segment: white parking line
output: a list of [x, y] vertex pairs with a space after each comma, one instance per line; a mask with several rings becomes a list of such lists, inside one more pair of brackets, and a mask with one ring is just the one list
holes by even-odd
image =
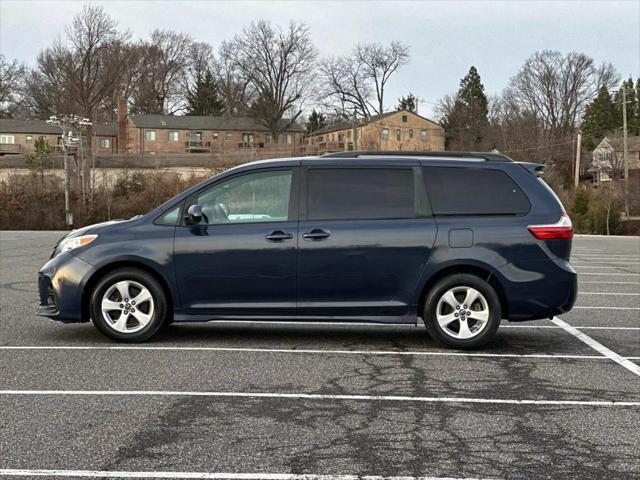
[[520, 358], [553, 359], [576, 359], [603, 360], [604, 356], [596, 355], [559, 354], [532, 354], [498, 353], [466, 352], [408, 351], [352, 350], [293, 349], [255, 348], [227, 347], [188, 347], [166, 346], [1, 346], [0, 350], [96, 350], [119, 351], [184, 351], [207, 352], [231, 352], [289, 354], [314, 354], [337, 355], [408, 356], [423, 356], [446, 357], [450, 356], [457, 357]]
[[627, 293], [607, 292], [578, 292], [582, 295], [611, 295], [632, 296], [640, 296], [640, 293]]
[[[640, 327], [630, 327], [608, 326], [575, 326], [574, 328], [581, 330], [623, 330], [636, 331], [640, 330]], [[562, 327], [557, 326], [545, 325], [501, 325], [500, 328], [519, 328], [528, 329], [557, 329]]]
[[586, 268], [594, 270], [596, 269], [609, 270], [614, 270], [624, 268], [620, 266], [602, 266], [582, 265], [573, 265], [574, 267], [581, 268]]
[[640, 277], [640, 273], [609, 273], [587, 272], [577, 272], [579, 273], [578, 277], [580, 277], [584, 275], [596, 275], [600, 277], [601, 276], [608, 276], [629, 277]]
[[595, 309], [616, 310], [640, 310], [640, 307], [620, 307], [598, 306], [574, 306], [573, 309]]
[[605, 407], [620, 406], [640, 407], [640, 401], [609, 401], [587, 400], [558, 400], [524, 399], [483, 398], [463, 397], [438, 397], [387, 395], [359, 395], [337, 394], [295, 393], [204, 391], [164, 391], [142, 390], [0, 390], [0, 396], [124, 396], [216, 397], [221, 398], [259, 398], [305, 400], [335, 400], [358, 401], [373, 401], [425, 403], [489, 404], [532, 405], [572, 405]]
[[490, 480], [469, 477], [461, 478], [422, 476], [418, 477], [412, 476], [343, 475], [305, 474], [271, 473], [219, 473], [197, 472], [153, 471], [110, 471], [88, 470], [55, 470], [33, 469], [0, 469], [0, 476], [54, 477], [101, 478], [128, 478], [173, 479], [204, 479], [227, 480]]
[[624, 358], [587, 335], [558, 317], [556, 317], [551, 321], [592, 348], [608, 358], [619, 364], [636, 375], [640, 376], [640, 366]]
[[640, 282], [635, 282], [615, 281], [591, 281], [579, 280], [580, 283], [585, 284], [620, 284], [635, 285], [640, 286]]

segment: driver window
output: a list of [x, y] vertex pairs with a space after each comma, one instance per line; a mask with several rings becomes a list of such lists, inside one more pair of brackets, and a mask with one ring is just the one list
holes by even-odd
[[274, 222], [287, 221], [292, 179], [292, 170], [275, 170], [251, 173], [236, 177], [218, 184], [200, 193], [197, 198], [197, 203], [202, 207], [203, 213], [201, 224]]

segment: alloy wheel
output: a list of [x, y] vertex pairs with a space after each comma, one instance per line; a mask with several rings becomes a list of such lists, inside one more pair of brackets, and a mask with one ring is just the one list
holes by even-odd
[[463, 286], [457, 286], [446, 291], [440, 298], [437, 304], [436, 311], [436, 319], [442, 331], [452, 338], [464, 340], [474, 338], [482, 332], [489, 322], [490, 314], [488, 303], [485, 297], [477, 290], [471, 287]]
[[127, 280], [122, 280], [114, 284], [107, 289], [104, 294], [101, 301], [101, 309], [102, 315], [107, 324], [114, 330], [121, 333], [134, 333], [139, 331], [146, 327], [153, 318], [154, 312], [154, 302], [152, 294], [145, 286], [138, 282]]

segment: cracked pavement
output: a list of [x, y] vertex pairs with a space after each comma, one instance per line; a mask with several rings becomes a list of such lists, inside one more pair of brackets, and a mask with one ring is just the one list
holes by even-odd
[[[153, 396], [0, 395], [0, 469], [42, 469], [126, 471], [228, 472], [262, 474], [375, 475], [386, 476], [525, 479], [640, 479], [640, 406], [404, 402], [362, 399]], [[640, 377], [546, 320], [519, 325], [504, 322], [494, 342], [481, 352], [492, 356], [453, 355], [427, 337], [424, 327], [211, 323], [172, 326], [154, 342], [125, 349], [0, 349], [0, 390], [52, 390], [249, 392], [473, 398], [478, 399], [608, 401], [640, 402]], [[572, 261], [581, 275], [579, 294], [578, 308], [561, 318], [610, 349], [638, 364], [640, 355], [640, 294], [639, 285], [640, 239], [576, 237]], [[0, 232], [0, 346], [116, 347], [89, 324], [65, 325], [35, 316], [37, 271], [62, 232]], [[540, 358], [526, 355], [567, 355], [563, 358]], [[174, 348], [145, 349], [141, 346]]]

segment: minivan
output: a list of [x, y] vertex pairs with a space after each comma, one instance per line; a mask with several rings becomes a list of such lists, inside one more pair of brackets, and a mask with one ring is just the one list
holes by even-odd
[[39, 273], [40, 314], [64, 322], [91, 322], [104, 334], [120, 342], [145, 342], [171, 322], [230, 320], [417, 324], [421, 318], [431, 337], [453, 348], [480, 348], [494, 337], [502, 319], [514, 322], [547, 318], [570, 311], [577, 294], [577, 275], [569, 262], [574, 228], [559, 199], [539, 176], [543, 165], [516, 162], [501, 154], [445, 152], [363, 152], [351, 151], [321, 156], [260, 161], [232, 168], [193, 187], [146, 214], [122, 221], [112, 221], [75, 230], [60, 240]]

